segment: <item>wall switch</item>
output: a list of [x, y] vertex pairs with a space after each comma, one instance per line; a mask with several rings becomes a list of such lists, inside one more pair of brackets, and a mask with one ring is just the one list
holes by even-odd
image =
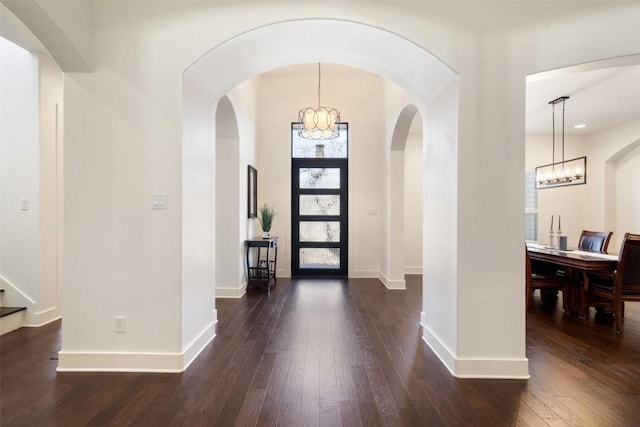
[[21, 210], [26, 211], [28, 211], [30, 208], [30, 200], [27, 198], [22, 198], [21, 201]]
[[126, 331], [126, 317], [122, 316], [116, 316], [115, 319], [115, 332], [118, 333], [125, 333]]
[[165, 193], [152, 193], [151, 196], [151, 209], [156, 210], [166, 210], [167, 208], [167, 194]]
[[366, 215], [376, 215], [377, 213], [377, 209], [373, 208], [369, 208], [367, 209], [366, 210]]

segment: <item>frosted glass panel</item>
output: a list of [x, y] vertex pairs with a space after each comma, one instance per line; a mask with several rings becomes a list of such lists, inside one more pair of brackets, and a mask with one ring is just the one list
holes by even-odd
[[299, 204], [299, 211], [300, 215], [340, 215], [340, 195], [300, 195]]
[[340, 248], [301, 248], [299, 254], [300, 269], [318, 268], [335, 269], [340, 268]]
[[340, 189], [340, 168], [299, 168], [299, 187], [302, 189]]
[[299, 224], [300, 228], [299, 239], [302, 242], [340, 242], [340, 222], [336, 221], [319, 222], [301, 221]]
[[347, 125], [344, 123], [339, 123], [340, 133], [338, 137], [330, 140], [314, 140], [301, 138], [298, 133], [299, 124], [295, 123], [292, 127], [292, 158], [347, 158], [347, 143], [348, 137]]

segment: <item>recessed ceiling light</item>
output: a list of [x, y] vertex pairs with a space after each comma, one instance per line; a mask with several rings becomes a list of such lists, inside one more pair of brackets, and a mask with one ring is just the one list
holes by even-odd
[[581, 129], [586, 127], [586, 125], [584, 124], [578, 124], [573, 127], [576, 129]]

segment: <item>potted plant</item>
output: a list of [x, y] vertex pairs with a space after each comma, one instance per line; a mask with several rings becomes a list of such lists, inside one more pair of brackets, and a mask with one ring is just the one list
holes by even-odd
[[276, 214], [274, 208], [264, 203], [260, 209], [258, 219], [260, 223], [263, 232], [262, 237], [265, 238], [270, 238], [270, 232], [272, 225], [273, 218]]

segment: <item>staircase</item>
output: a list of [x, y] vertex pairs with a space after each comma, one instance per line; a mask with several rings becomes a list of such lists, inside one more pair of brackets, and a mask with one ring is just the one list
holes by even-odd
[[5, 307], [2, 303], [2, 298], [4, 294], [4, 289], [0, 289], [0, 335], [10, 332], [19, 328], [23, 326], [25, 319], [26, 307]]

